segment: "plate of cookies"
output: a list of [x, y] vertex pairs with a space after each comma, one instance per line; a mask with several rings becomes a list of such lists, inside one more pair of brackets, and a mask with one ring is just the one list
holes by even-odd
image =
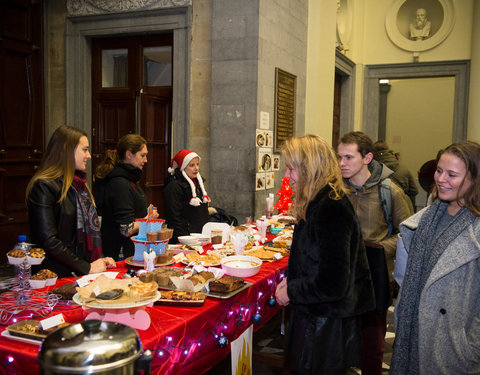
[[188, 265], [192, 262], [194, 262], [198, 264], [201, 264], [206, 267], [209, 266], [220, 266], [221, 264], [221, 260], [222, 258], [215, 254], [211, 254], [201, 255], [197, 253], [187, 253], [189, 254], [185, 254], [186, 258], [181, 261], [184, 265]]

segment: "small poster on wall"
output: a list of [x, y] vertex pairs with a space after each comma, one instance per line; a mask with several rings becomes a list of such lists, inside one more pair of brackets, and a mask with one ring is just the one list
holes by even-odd
[[269, 112], [260, 111], [260, 128], [263, 129], [269, 129]]
[[272, 168], [273, 171], [278, 171], [280, 168], [280, 154], [273, 154], [272, 159], [273, 159]]
[[260, 172], [265, 171], [270, 171], [272, 168], [272, 156], [271, 149], [267, 148], [260, 148], [258, 154], [257, 167], [257, 171]]
[[265, 190], [265, 173], [256, 173], [256, 183], [255, 181], [256, 187], [255, 189], [256, 191], [261, 190]]
[[266, 182], [266, 189], [270, 189], [274, 188], [275, 173], [273, 172], [267, 172], [265, 176]]
[[256, 147], [267, 147], [272, 148], [273, 146], [273, 131], [270, 131], [257, 129], [256, 132]]

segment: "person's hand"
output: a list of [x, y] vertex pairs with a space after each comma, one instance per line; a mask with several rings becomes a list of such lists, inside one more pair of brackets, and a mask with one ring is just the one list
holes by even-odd
[[89, 272], [90, 274], [103, 272], [108, 268], [114, 268], [116, 265], [115, 261], [110, 257], [106, 257], [104, 258], [100, 258], [91, 263], [91, 267]]
[[156, 207], [153, 207], [152, 211], [143, 218], [148, 220], [152, 219], [157, 219], [159, 216], [158, 212]]
[[284, 306], [285, 306], [289, 304], [289, 298], [287, 292], [287, 279], [285, 278], [278, 284], [275, 293], [275, 298], [279, 305]]

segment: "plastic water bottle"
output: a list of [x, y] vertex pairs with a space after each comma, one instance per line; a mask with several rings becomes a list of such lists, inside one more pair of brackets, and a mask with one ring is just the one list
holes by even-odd
[[266, 215], [265, 215], [267, 219], [271, 219], [273, 215], [274, 199], [273, 193], [270, 193], [268, 197], [266, 199]]
[[[28, 284], [28, 281], [31, 275], [31, 265], [27, 261], [26, 257], [22, 264], [15, 265], [15, 277], [17, 277], [21, 285]], [[14, 251], [16, 249], [24, 250], [27, 256], [29, 253], [31, 246], [30, 244], [26, 242], [28, 236], [24, 235], [18, 235], [18, 243], [13, 247]]]

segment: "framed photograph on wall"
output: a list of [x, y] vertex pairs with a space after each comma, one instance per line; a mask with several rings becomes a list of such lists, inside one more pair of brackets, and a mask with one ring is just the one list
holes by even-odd
[[272, 167], [272, 153], [270, 148], [260, 148], [258, 153], [257, 168], [257, 172], [262, 172], [271, 171]]
[[266, 189], [270, 189], [274, 188], [275, 174], [274, 172], [268, 172], [265, 174], [266, 184]]
[[266, 182], [265, 173], [256, 173], [255, 186], [255, 190], [257, 191], [266, 189]]
[[273, 154], [272, 157], [273, 162], [272, 163], [272, 170], [274, 171], [278, 171], [280, 168], [280, 154]]

